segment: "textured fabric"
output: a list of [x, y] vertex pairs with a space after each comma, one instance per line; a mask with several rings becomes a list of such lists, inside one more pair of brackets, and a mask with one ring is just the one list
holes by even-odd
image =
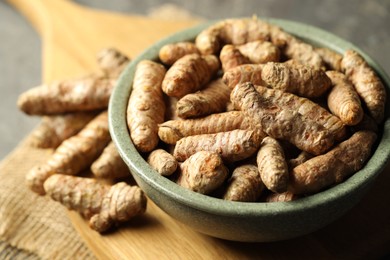
[[26, 251], [12, 246], [8, 243], [4, 241], [0, 241], [0, 259], [6, 260], [10, 259], [15, 260], [21, 259], [26, 260], [33, 260], [40, 259], [38, 256], [31, 252]]

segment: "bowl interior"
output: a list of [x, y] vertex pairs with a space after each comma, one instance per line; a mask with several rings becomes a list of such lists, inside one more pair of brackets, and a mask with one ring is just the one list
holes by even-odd
[[[343, 182], [333, 187], [319, 193], [287, 203], [282, 202], [266, 203], [251, 203], [226, 201], [193, 192], [179, 186], [165, 177], [161, 176], [154, 171], [137, 151], [130, 139], [126, 122], [126, 109], [130, 94], [135, 68], [139, 61], [144, 59], [157, 60], [159, 49], [165, 44], [174, 42], [194, 40], [199, 32], [214, 22], [209, 22], [175, 34], [164, 39], [151, 46], [131, 62], [121, 75], [111, 97], [109, 107], [109, 121], [111, 136], [121, 156], [132, 172], [151, 186], [172, 199], [176, 201], [197, 209], [219, 215], [228, 215], [243, 214], [255, 216], [257, 214], [272, 215], [276, 212], [289, 212], [300, 211], [310, 208], [314, 208], [320, 204], [325, 204], [340, 196], [344, 196], [353, 190], [370, 184], [386, 165], [389, 155], [390, 138], [389, 133], [390, 126], [388, 101], [387, 103], [385, 120], [377, 148], [364, 168]], [[315, 45], [327, 47], [341, 53], [348, 49], [354, 49], [361, 53], [382, 79], [389, 93], [390, 79], [380, 66], [361, 50], [352, 44], [332, 34], [312, 26], [290, 21], [277, 19], [263, 19], [277, 25], [305, 41]]]

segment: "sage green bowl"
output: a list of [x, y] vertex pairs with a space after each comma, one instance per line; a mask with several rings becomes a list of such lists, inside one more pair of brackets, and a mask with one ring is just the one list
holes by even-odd
[[[172, 35], [156, 43], [131, 62], [121, 75], [111, 97], [109, 108], [109, 122], [111, 134], [121, 156], [130, 169], [136, 182], [152, 201], [172, 217], [202, 233], [227, 240], [259, 242], [283, 240], [307, 234], [327, 225], [341, 216], [354, 206], [362, 197], [385, 166], [389, 157], [390, 149], [390, 134], [389, 106], [386, 107], [386, 116], [376, 150], [364, 168], [342, 183], [324, 191], [292, 202], [256, 203], [236, 202], [226, 201], [193, 192], [181, 187], [154, 171], [137, 151], [130, 138], [126, 122], [126, 109], [130, 94], [135, 68], [138, 62], [144, 59], [157, 60], [159, 48], [168, 43], [189, 40], [193, 40], [200, 31], [212, 23], [207, 23]], [[312, 44], [327, 47], [341, 53], [350, 48], [359, 51], [377, 72], [384, 82], [388, 92], [390, 84], [389, 78], [380, 67], [373, 60], [352, 44], [336, 36], [317, 28], [303, 24], [285, 20], [265, 19], [269, 22], [280, 26], [289, 32]]]

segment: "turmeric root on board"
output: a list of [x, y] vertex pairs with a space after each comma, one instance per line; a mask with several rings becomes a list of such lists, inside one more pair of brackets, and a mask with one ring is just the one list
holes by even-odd
[[262, 137], [260, 133], [249, 130], [232, 130], [234, 131], [224, 132], [213, 134], [204, 134], [185, 137], [177, 141], [173, 155], [179, 161], [184, 161], [192, 155], [199, 151], [208, 151], [218, 153], [225, 162], [233, 162], [248, 158], [258, 150]]
[[339, 144], [329, 152], [325, 154], [317, 156], [294, 168], [290, 174], [289, 192], [290, 191], [295, 194], [301, 194], [317, 192], [334, 184], [342, 182], [345, 179], [362, 168], [366, 161], [371, 156], [371, 149], [375, 141], [377, 136], [375, 133], [368, 131], [359, 131], [354, 134], [347, 140]]
[[203, 194], [208, 194], [213, 191], [217, 188], [225, 181], [228, 176], [228, 170], [223, 163], [223, 161], [220, 156], [216, 153], [208, 151], [198, 151], [192, 155], [181, 164], [180, 168], [181, 172], [176, 182], [181, 186], [193, 191]]
[[329, 93], [327, 98], [327, 102], [329, 109], [334, 115], [338, 116], [343, 123], [347, 125], [356, 125], [362, 120], [364, 113], [360, 100], [359, 96], [355, 90], [353, 86], [347, 79], [343, 73], [335, 71], [327, 71], [326, 73], [331, 80], [333, 86]]
[[118, 78], [120, 74], [127, 65], [129, 64], [130, 60], [129, 58], [118, 50], [114, 48], [105, 48], [100, 51], [97, 55], [97, 61], [99, 66], [104, 73], [110, 78]]
[[201, 90], [197, 92], [186, 95], [177, 101], [176, 108], [176, 113], [179, 117], [184, 118], [198, 117], [208, 115], [213, 113], [217, 113], [222, 112], [226, 109], [226, 103], [229, 102], [231, 89], [222, 82], [223, 81], [219, 79], [209, 83]]
[[245, 165], [241, 165], [234, 169], [232, 175], [228, 181], [228, 186], [222, 198], [226, 200], [237, 201], [250, 202], [254, 202], [258, 200], [261, 194], [264, 189], [264, 186], [259, 173], [258, 168], [254, 165], [247, 164]]
[[150, 153], [147, 159], [147, 161], [152, 167], [154, 169], [161, 175], [164, 176], [169, 176], [173, 174], [176, 170], [178, 166], [178, 163], [174, 156], [162, 149], [156, 149]]
[[198, 54], [188, 54], [176, 61], [168, 70], [166, 74], [162, 83], [162, 88], [163, 92], [169, 96], [180, 98], [187, 94], [195, 92], [200, 89], [211, 80], [212, 76], [217, 72], [220, 66], [218, 58], [216, 56], [210, 55], [202, 56]]
[[285, 192], [287, 189], [289, 174], [288, 168], [283, 150], [281, 146], [278, 141], [271, 137], [268, 136], [263, 139], [259, 150], [256, 159], [260, 176], [262, 181], [267, 188], [268, 189], [274, 192], [279, 193]]
[[179, 59], [183, 57], [188, 54], [200, 54], [200, 53], [195, 44], [191, 42], [177, 42], [179, 43], [174, 43], [165, 45], [160, 49], [159, 53], [159, 57], [162, 63], [166, 64], [167, 65], [172, 65]]
[[79, 79], [59, 81], [46, 85], [39, 86], [28, 90], [20, 95], [17, 102], [18, 107], [27, 114], [32, 115], [46, 115], [82, 111], [89, 111], [107, 108], [110, 96], [116, 80], [102, 76], [94, 75], [90, 75]]
[[138, 151], [143, 152], [151, 152], [157, 145], [159, 140], [158, 135], [158, 124], [164, 122], [165, 110], [165, 105], [161, 88], [161, 86], [166, 70], [161, 64], [147, 60], [143, 60], [137, 65], [134, 77], [133, 86], [133, 90], [130, 97], [127, 109], [127, 122], [129, 129], [131, 138]]
[[348, 78], [354, 85], [355, 89], [366, 105], [368, 110], [370, 114], [375, 120], [378, 124], [382, 122], [384, 117], [385, 104], [386, 100], [386, 91], [384, 86], [380, 79], [375, 72], [364, 59], [363, 57], [359, 55], [356, 51], [352, 50], [347, 50], [344, 54], [341, 64], [343, 70]]
[[324, 127], [328, 130], [330, 134], [334, 136], [337, 141], [345, 138], [347, 130], [345, 126], [341, 120], [336, 116], [331, 113], [327, 110], [316, 103], [306, 98], [300, 97], [293, 94], [274, 89], [272, 89], [260, 86], [255, 86], [256, 90], [260, 95], [264, 102], [271, 102], [282, 109], [293, 110], [297, 112], [306, 118], [316, 122]]
[[300, 149], [317, 155], [325, 152], [330, 149], [334, 142], [334, 137], [321, 125], [301, 115], [298, 111], [281, 108], [271, 99], [264, 99], [256, 90], [252, 83], [245, 83], [236, 86], [231, 93], [231, 99], [235, 107], [241, 108], [245, 115], [253, 119], [253, 124], [264, 131], [268, 135], [276, 139], [280, 139], [288, 141]]
[[130, 186], [123, 182], [120, 182], [112, 186], [102, 184], [93, 179], [62, 175], [60, 174], [54, 174], [45, 181], [44, 186], [45, 191], [52, 199], [61, 203], [69, 209], [79, 212], [84, 218], [89, 219], [89, 226], [93, 229], [99, 232], [105, 232], [114, 225], [128, 221], [135, 216], [143, 214], [146, 210], [147, 200], [142, 190], [137, 186]]
[[130, 172], [127, 166], [120, 156], [114, 143], [111, 141], [104, 149], [100, 156], [92, 163], [91, 167], [91, 171], [95, 177], [99, 178], [110, 179], [114, 179], [123, 177], [130, 176]]
[[245, 117], [241, 111], [233, 111], [216, 114], [212, 114], [208, 116], [201, 118], [181, 120], [173, 120], [167, 121], [159, 125], [159, 130], [158, 134], [161, 140], [166, 143], [171, 144], [176, 144], [177, 141], [184, 137], [189, 136], [204, 134], [212, 134], [220, 132], [226, 132], [231, 131], [237, 129], [241, 129], [245, 130], [250, 128], [250, 124], [249, 120]]
[[30, 143], [32, 146], [40, 148], [55, 148], [59, 146], [63, 141], [79, 132], [86, 124], [96, 116], [96, 112], [79, 112], [77, 113], [71, 113], [58, 115], [48, 116], [43, 116], [40, 124], [37, 129], [33, 130], [32, 137]]
[[233, 45], [228, 44], [223, 47], [221, 51], [219, 56], [221, 63], [223, 71], [227, 71], [231, 69], [240, 65], [247, 64], [251, 63], [249, 59], [246, 57]]
[[279, 62], [280, 58], [280, 52], [279, 48], [270, 42], [266, 41], [252, 41], [254, 42], [249, 42], [245, 44], [237, 46], [237, 48], [240, 52], [243, 55], [249, 59], [250, 63], [258, 64], [262, 63], [273, 62]]
[[78, 78], [53, 82], [49, 84], [45, 84], [31, 89], [25, 92], [20, 95], [17, 103], [19, 108], [28, 115], [44, 115], [57, 114], [71, 112], [96, 110], [107, 108], [109, 99], [113, 88], [117, 78], [129, 61], [125, 55], [113, 48], [107, 48], [99, 52], [97, 59], [98, 64], [104, 73], [94, 73]]
[[331, 86], [331, 82], [324, 71], [312, 68], [306, 65], [278, 63], [274, 62], [267, 62], [262, 69], [261, 77], [265, 84], [273, 88], [299, 95], [299, 96], [311, 98], [322, 96]]
[[99, 156], [110, 140], [110, 136], [108, 126], [107, 112], [103, 112], [89, 122], [79, 133], [63, 141], [59, 147], [54, 152], [45, 164], [36, 166], [29, 171], [26, 176], [26, 182], [29, 188], [40, 195], [45, 195], [43, 184], [47, 178], [56, 173], [71, 175], [74, 175], [89, 167], [94, 160]]
[[343, 56], [340, 54], [328, 48], [315, 48], [315, 52], [319, 54], [329, 71], [330, 70], [341, 71], [341, 63]]
[[263, 64], [243, 64], [245, 65], [238, 66], [225, 72], [223, 75], [222, 79], [224, 83], [232, 89], [238, 84], [249, 82], [250, 82], [255, 85], [264, 85], [265, 83], [262, 79], [262, 70], [264, 66]]
[[207, 28], [197, 35], [195, 40], [195, 44], [202, 54], [218, 54], [219, 52], [225, 44], [229, 44], [238, 45], [257, 40], [267, 40], [270, 38], [269, 31], [269, 24], [254, 17], [255, 18], [239, 19], [227, 19], [217, 23]]

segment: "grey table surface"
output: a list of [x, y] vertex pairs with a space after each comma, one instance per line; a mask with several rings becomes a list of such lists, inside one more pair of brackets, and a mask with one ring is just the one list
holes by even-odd
[[[184, 1], [174, 0], [170, 1], [154, 0], [116, 0], [112, 1], [96, 0], [76, 0], [75, 2], [90, 7], [129, 14], [145, 14], [162, 5], [170, 3], [187, 10], [193, 14], [208, 19], [258, 15], [259, 16], [288, 19], [306, 23], [322, 28], [352, 42], [366, 52], [383, 67], [386, 72], [390, 75], [390, 0], [325, 0], [321, 1], [299, 0], [210, 0]], [[20, 93], [41, 83], [41, 42], [39, 36], [30, 25], [27, 20], [3, 0], [0, 3], [0, 104], [0, 160], [13, 150], [17, 145], [39, 122], [39, 118], [27, 116], [20, 112], [16, 106], [16, 101]]]

